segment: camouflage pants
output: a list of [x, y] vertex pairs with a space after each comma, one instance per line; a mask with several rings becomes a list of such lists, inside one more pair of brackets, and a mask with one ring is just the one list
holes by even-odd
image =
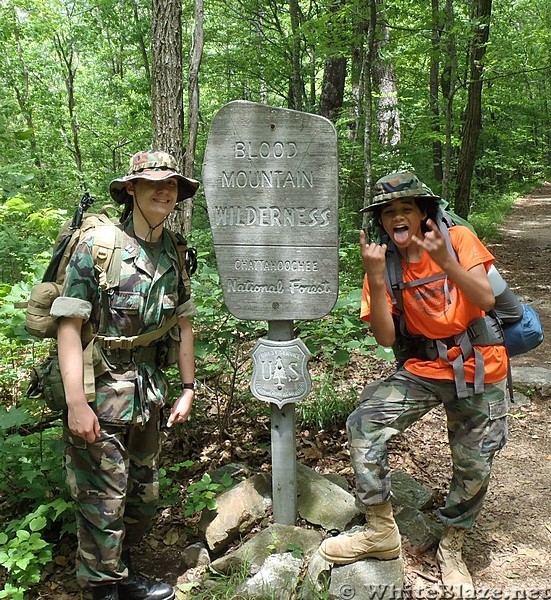
[[142, 426], [134, 425], [118, 426], [101, 422], [101, 436], [93, 443], [88, 443], [65, 428], [65, 465], [68, 488], [76, 506], [78, 542], [77, 559], [77, 579], [82, 588], [117, 581], [127, 576], [127, 568], [120, 560], [122, 551], [137, 544], [148, 530], [156, 510], [159, 492], [158, 475], [158, 462], [160, 450], [160, 416], [158, 411], [153, 411], [148, 422]]
[[389, 500], [391, 492], [387, 447], [387, 442], [394, 436], [402, 432], [433, 408], [442, 403], [447, 415], [448, 438], [452, 455], [453, 471], [449, 492], [445, 506], [438, 511], [443, 524], [464, 528], [471, 527], [481, 509], [488, 485], [494, 455], [505, 445], [507, 438], [507, 400], [505, 394], [505, 380], [492, 384], [486, 384], [484, 394], [474, 395], [472, 385], [468, 385], [469, 397], [465, 399], [457, 399], [454, 382], [428, 379], [415, 376], [402, 369], [384, 381], [372, 383], [366, 386], [361, 395], [362, 404], [348, 417], [347, 427], [352, 465], [355, 472], [358, 501], [364, 505], [380, 504]]

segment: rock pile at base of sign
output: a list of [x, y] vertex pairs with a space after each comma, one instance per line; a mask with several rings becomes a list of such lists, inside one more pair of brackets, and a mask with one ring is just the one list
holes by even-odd
[[[313, 527], [297, 527], [279, 524], [268, 525], [271, 508], [270, 478], [264, 474], [251, 475], [217, 497], [217, 510], [203, 512], [200, 529], [205, 537], [205, 544], [194, 544], [184, 551], [183, 559], [188, 569], [178, 580], [184, 590], [192, 582], [201, 582], [206, 566], [223, 575], [235, 570], [247, 569], [250, 576], [236, 592], [238, 598], [314, 598], [321, 588], [328, 590], [329, 598], [360, 597], [398, 598], [404, 584], [404, 566], [401, 558], [389, 561], [367, 560], [349, 565], [335, 566], [323, 560], [317, 551], [327, 531], [344, 531], [363, 522], [363, 514], [355, 504], [354, 496], [345, 489], [345, 480], [335, 482], [335, 478], [323, 476], [300, 464], [297, 467], [297, 506], [299, 517]], [[441, 526], [424, 512], [432, 508], [432, 491], [399, 470], [392, 475], [393, 503], [400, 532], [407, 540], [411, 548], [423, 551], [436, 545], [441, 533]], [[248, 535], [255, 527], [261, 530], [231, 551], [226, 551], [236, 539]], [[225, 468], [238, 472], [249, 472], [243, 465], [232, 465]], [[214, 481], [221, 476], [215, 471], [211, 476]]]

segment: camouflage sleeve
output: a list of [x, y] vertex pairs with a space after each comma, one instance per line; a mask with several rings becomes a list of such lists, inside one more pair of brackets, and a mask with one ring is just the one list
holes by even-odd
[[62, 294], [52, 303], [51, 314], [55, 317], [77, 317], [86, 320], [90, 318], [93, 308], [98, 305], [99, 298], [97, 281], [95, 275], [92, 253], [93, 240], [92, 236], [88, 236], [79, 242], [74, 251], [66, 270]]

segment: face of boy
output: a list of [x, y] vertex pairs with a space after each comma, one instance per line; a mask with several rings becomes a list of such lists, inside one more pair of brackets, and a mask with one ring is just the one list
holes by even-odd
[[402, 198], [393, 201], [381, 209], [381, 223], [386, 232], [399, 248], [405, 248], [410, 245], [412, 234], [422, 239], [421, 224], [427, 215], [420, 210], [413, 198]]
[[178, 196], [178, 179], [173, 177], [157, 181], [146, 179], [137, 179], [127, 182], [126, 187], [128, 193], [134, 198], [134, 202], [138, 202], [141, 210], [149, 220], [163, 219], [174, 210]]

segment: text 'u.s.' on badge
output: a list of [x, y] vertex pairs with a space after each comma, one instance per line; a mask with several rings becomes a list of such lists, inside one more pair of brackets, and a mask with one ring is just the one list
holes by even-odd
[[257, 342], [252, 352], [253, 364], [253, 372], [250, 387], [254, 396], [261, 400], [277, 404], [280, 409], [285, 404], [299, 401], [306, 397], [311, 389], [311, 378], [306, 366], [311, 355], [304, 343], [298, 338], [286, 341], [277, 341], [260, 338]]

